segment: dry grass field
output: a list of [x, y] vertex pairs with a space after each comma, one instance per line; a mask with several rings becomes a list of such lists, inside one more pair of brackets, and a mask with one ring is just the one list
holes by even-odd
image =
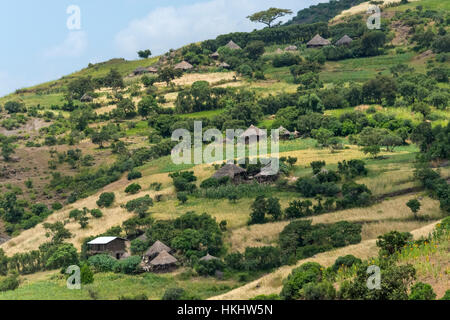
[[[331, 251], [318, 254], [314, 257], [298, 261], [295, 266], [284, 266], [278, 269], [274, 272], [241, 287], [233, 290], [222, 295], [210, 298], [212, 300], [246, 300], [254, 297], [260, 295], [279, 294], [282, 288], [282, 282], [291, 272], [295, 268], [307, 262], [316, 262], [327, 267], [333, 264], [338, 257], [351, 254], [361, 259], [365, 259], [377, 255], [378, 249], [376, 246], [376, 239], [363, 241], [359, 244], [349, 246]], [[429, 234], [435, 227], [438, 222], [436, 222], [422, 227], [411, 232], [416, 239]]]

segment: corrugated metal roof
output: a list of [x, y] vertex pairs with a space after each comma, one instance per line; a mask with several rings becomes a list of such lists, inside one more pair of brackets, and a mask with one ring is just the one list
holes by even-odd
[[118, 238], [116, 237], [99, 237], [89, 242], [87, 243], [91, 245], [98, 244], [107, 244], [116, 239]]

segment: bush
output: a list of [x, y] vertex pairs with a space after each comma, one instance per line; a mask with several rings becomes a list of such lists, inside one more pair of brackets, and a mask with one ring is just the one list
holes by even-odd
[[441, 299], [442, 300], [450, 301], [450, 290], [447, 290], [444, 295]]
[[285, 300], [293, 300], [301, 298], [301, 290], [306, 284], [311, 283], [316, 283], [320, 281], [322, 277], [322, 267], [320, 264], [313, 262], [308, 262], [297, 268], [295, 268], [284, 282], [282, 290], [280, 296]]
[[133, 180], [137, 179], [142, 178], [142, 173], [138, 171], [134, 171], [134, 170], [128, 173], [128, 180]]
[[89, 265], [90, 265], [94, 268], [95, 272], [111, 272], [114, 270], [116, 263], [117, 265], [117, 260], [107, 254], [99, 254], [101, 255], [97, 255], [89, 257], [88, 261]]
[[113, 203], [115, 199], [115, 194], [111, 192], [112, 193], [102, 193], [99, 198], [97, 202], [97, 205], [100, 207], [110, 207]]
[[136, 294], [138, 295], [131, 296], [127, 296], [125, 295], [119, 296], [119, 300], [139, 301], [145, 301], [149, 300], [148, 296], [145, 294]]
[[362, 260], [352, 255], [345, 255], [347, 256], [342, 256], [337, 258], [331, 269], [336, 272], [340, 269], [338, 268], [344, 267], [349, 268], [356, 264], [361, 264], [362, 262]]
[[140, 265], [141, 261], [141, 257], [139, 256], [133, 256], [126, 259], [118, 261], [115, 266], [114, 268], [114, 272], [118, 273], [131, 274], [137, 274], [141, 272]]
[[77, 265], [79, 260], [78, 259], [78, 253], [75, 247], [72, 244], [64, 243], [54, 248], [49, 257], [46, 263], [46, 268], [50, 270], [54, 269], [65, 268], [71, 265]]
[[57, 210], [59, 210], [63, 208], [63, 205], [61, 203], [57, 202], [56, 202], [52, 204], [52, 209], [56, 211]]
[[336, 290], [333, 285], [329, 282], [322, 282], [318, 283], [308, 283], [304, 286], [302, 296], [305, 300], [334, 300], [336, 296]]
[[393, 231], [378, 237], [376, 244], [380, 249], [380, 255], [384, 255], [389, 256], [394, 254], [399, 251], [412, 239], [412, 235], [408, 232], [403, 232]]
[[4, 279], [0, 279], [0, 292], [10, 291], [11, 290], [15, 290], [19, 285], [19, 279], [18, 274], [14, 274], [9, 276], [2, 278]]
[[436, 299], [436, 295], [434, 292], [432, 287], [428, 284], [420, 282], [418, 282], [412, 286], [410, 296], [409, 294], [409, 299], [412, 300], [434, 300]]
[[194, 268], [197, 273], [202, 276], [214, 276], [217, 270], [218, 271], [223, 271], [225, 266], [225, 265], [221, 260], [217, 259], [212, 259], [214, 260], [204, 261], [199, 261]]
[[168, 288], [165, 292], [162, 298], [162, 300], [167, 300], [171, 301], [178, 300], [183, 300], [186, 294], [185, 295], [185, 290], [181, 288]]
[[125, 192], [128, 194], [136, 194], [140, 192], [142, 188], [139, 184], [135, 183], [134, 183], [130, 185], [125, 189]]
[[94, 276], [92, 271], [88, 264], [83, 264], [80, 271], [81, 275], [81, 283], [84, 284], [89, 284], [94, 282]]
[[92, 209], [90, 212], [93, 217], [96, 218], [101, 218], [103, 215], [102, 211], [98, 209]]

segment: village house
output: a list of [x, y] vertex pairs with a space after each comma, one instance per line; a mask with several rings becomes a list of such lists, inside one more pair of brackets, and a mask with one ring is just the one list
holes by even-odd
[[351, 44], [353, 40], [347, 35], [344, 35], [341, 39], [336, 42], [336, 46], [349, 45]]
[[331, 45], [331, 43], [329, 40], [322, 38], [318, 33], [316, 36], [307, 43], [307, 47], [310, 48], [320, 48], [322, 47]]
[[88, 251], [90, 255], [103, 254], [108, 254], [112, 256], [117, 259], [122, 259], [128, 252], [129, 245], [129, 241], [125, 239], [117, 237], [99, 237], [87, 243], [88, 247]]
[[134, 77], [135, 76], [144, 74], [149, 72], [147, 68], [141, 67], [136, 68], [133, 72]]
[[229, 177], [232, 182], [236, 184], [241, 182], [241, 181], [245, 179], [246, 171], [246, 170], [234, 164], [227, 164], [218, 170], [216, 172], [213, 176], [213, 178], [218, 179], [224, 178], [225, 177]]
[[246, 144], [255, 143], [267, 138], [267, 132], [264, 131], [253, 125], [251, 125], [244, 133], [240, 135], [239, 140], [240, 140]]
[[225, 46], [228, 47], [230, 49], [234, 50], [238, 50], [242, 48], [233, 41], [231, 39], [230, 42]]
[[294, 45], [292, 45], [287, 47], [286, 46], [285, 51], [289, 51], [294, 52], [298, 50], [298, 47]]
[[171, 255], [166, 251], [161, 251], [163, 252], [159, 253], [157, 257], [151, 261], [150, 262], [150, 266], [152, 271], [157, 272], [168, 272], [172, 271], [176, 268], [176, 264], [178, 261], [176, 258]]
[[93, 101], [93, 97], [92, 97], [89, 95], [85, 93], [82, 97], [81, 96], [80, 102], [87, 103], [87, 102], [91, 102]]
[[185, 71], [192, 70], [193, 68], [193, 66], [189, 63], [185, 61], [183, 61], [179, 63], [174, 66], [174, 69], [179, 69]]

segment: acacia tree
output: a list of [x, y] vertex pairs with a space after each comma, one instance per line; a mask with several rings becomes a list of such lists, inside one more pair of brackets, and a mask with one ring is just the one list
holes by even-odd
[[411, 210], [413, 213], [416, 220], [418, 218], [417, 214], [419, 211], [421, 207], [421, 203], [416, 199], [410, 199], [406, 204]]
[[151, 50], [147, 49], [145, 50], [141, 50], [137, 52], [139, 57], [145, 59], [149, 58], [152, 54]]
[[287, 9], [274, 8], [270, 8], [270, 9], [263, 11], [258, 12], [251, 15], [247, 17], [250, 21], [255, 22], [262, 23], [266, 25], [270, 28], [274, 25], [271, 24], [276, 20], [287, 15], [289, 15], [293, 13], [291, 10]]

